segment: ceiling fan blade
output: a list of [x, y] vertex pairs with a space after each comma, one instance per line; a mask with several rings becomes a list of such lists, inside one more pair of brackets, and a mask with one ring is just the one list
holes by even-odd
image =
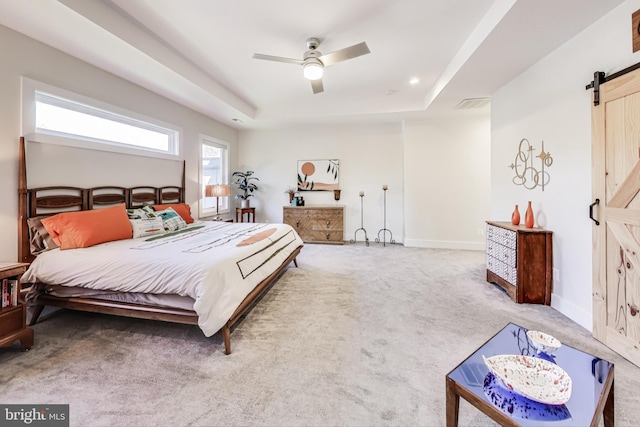
[[253, 56], [254, 59], [258, 59], [274, 61], [279, 62], [289, 63], [299, 65], [303, 65], [305, 61], [296, 59], [267, 55], [255, 53]]
[[360, 56], [370, 53], [370, 51], [365, 41], [358, 44], [330, 53], [323, 55], [319, 58], [325, 66], [331, 65], [342, 61]]
[[313, 92], [315, 94], [323, 92], [323, 86], [322, 79], [319, 79], [315, 80], [310, 80]]

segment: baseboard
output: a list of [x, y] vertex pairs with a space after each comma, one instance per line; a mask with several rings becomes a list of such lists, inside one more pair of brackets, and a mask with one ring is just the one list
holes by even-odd
[[551, 305], [553, 308], [584, 328], [593, 333], [593, 322], [592, 313], [586, 311], [580, 307], [574, 304], [570, 301], [561, 297], [552, 292]]
[[472, 250], [484, 251], [486, 248], [486, 241], [478, 242], [452, 241], [440, 241], [416, 239], [405, 239], [404, 245], [407, 247], [430, 248], [443, 249], [449, 249]]

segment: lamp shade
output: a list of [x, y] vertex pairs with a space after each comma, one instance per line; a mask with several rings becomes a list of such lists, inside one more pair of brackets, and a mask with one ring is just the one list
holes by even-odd
[[214, 184], [216, 185], [205, 185], [205, 197], [225, 197], [230, 196], [230, 186], [228, 185]]

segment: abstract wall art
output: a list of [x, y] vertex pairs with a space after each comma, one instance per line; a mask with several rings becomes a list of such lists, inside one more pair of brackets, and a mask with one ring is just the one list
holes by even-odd
[[330, 191], [339, 189], [339, 159], [328, 159], [326, 160], [299, 160], [297, 171], [297, 183], [299, 191]]

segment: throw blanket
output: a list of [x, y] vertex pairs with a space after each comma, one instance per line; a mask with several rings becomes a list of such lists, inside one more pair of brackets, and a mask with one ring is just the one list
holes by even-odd
[[131, 239], [110, 242], [87, 248], [66, 250], [55, 249], [40, 254], [22, 277], [22, 284], [39, 283], [124, 292], [137, 292], [159, 294], [176, 294], [193, 298], [195, 302], [193, 307], [199, 318], [199, 325], [206, 336], [211, 336], [221, 329], [245, 297], [263, 280], [280, 267], [290, 254], [303, 243], [291, 226], [283, 224], [196, 222], [187, 229], [159, 237]]

